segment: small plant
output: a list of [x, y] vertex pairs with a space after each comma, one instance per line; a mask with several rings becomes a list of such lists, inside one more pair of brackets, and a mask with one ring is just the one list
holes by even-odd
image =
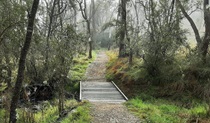
[[35, 116], [33, 112], [31, 111], [29, 110], [31, 109], [23, 108], [25, 109], [20, 109], [18, 116], [19, 116], [18, 121], [18, 123], [35, 123]]
[[79, 107], [78, 107], [73, 111], [71, 111], [73, 112], [69, 114], [69, 116], [64, 119], [63, 119], [61, 123], [71, 123], [69, 122], [74, 123], [91, 123], [91, 116], [89, 115], [90, 113], [89, 114], [90, 110], [90, 104], [86, 102], [82, 103], [81, 103]]
[[198, 117], [205, 118], [207, 116], [208, 112], [206, 108], [206, 107], [198, 105], [198, 106], [195, 107], [190, 110], [191, 115], [194, 117]]

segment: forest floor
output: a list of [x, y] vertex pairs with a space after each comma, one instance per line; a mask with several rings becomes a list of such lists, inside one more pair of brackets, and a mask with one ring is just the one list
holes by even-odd
[[[140, 123], [140, 120], [130, 113], [124, 104], [120, 103], [113, 103], [91, 102], [90, 114], [92, 117], [92, 123]], [[87, 69], [85, 76], [86, 76], [86, 81], [94, 81], [101, 82], [106, 81], [105, 75], [106, 71], [106, 63], [110, 60], [104, 51], [100, 51], [97, 55], [96, 60], [90, 64], [88, 68]]]

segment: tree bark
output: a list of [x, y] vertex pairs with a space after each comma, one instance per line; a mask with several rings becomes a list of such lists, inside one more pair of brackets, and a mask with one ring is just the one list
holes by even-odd
[[129, 53], [129, 65], [132, 65], [133, 61], [133, 50], [134, 49], [130, 48]]
[[[59, 111], [59, 116], [60, 118], [63, 117], [64, 105], [64, 98], [65, 100], [64, 92], [65, 88], [64, 87], [64, 78], [66, 77], [60, 76], [59, 79], [60, 79], [59, 82], [59, 103], [58, 107]], [[65, 63], [65, 58], [62, 56], [60, 56], [61, 65], [59, 65], [63, 67], [59, 67], [61, 72], [60, 73], [61, 76], [63, 74], [64, 75], [66, 74], [64, 66], [66, 66]], [[60, 14], [59, 19], [61, 31], [62, 33], [63, 31], [63, 19], [61, 15]], [[62, 2], [58, 1], [58, 13], [61, 13], [61, 8], [60, 3]], [[62, 36], [61, 35], [60, 40], [62, 40]]]
[[205, 32], [204, 39], [202, 40], [199, 34], [199, 32], [193, 20], [192, 19], [187, 13], [181, 3], [180, 0], [177, 0], [178, 5], [181, 10], [183, 14], [187, 19], [191, 25], [193, 30], [195, 34], [195, 36], [197, 43], [198, 52], [202, 59], [205, 64], [206, 62], [206, 56], [208, 52], [208, 49], [210, 41], [210, 12], [209, 8], [205, 7], [208, 5], [208, 1], [204, 0], [203, 1], [204, 16], [205, 28]]
[[[79, 5], [81, 12], [82, 16], [86, 22], [87, 26], [87, 32], [88, 38], [92, 39], [90, 27], [90, 21], [87, 16], [86, 8], [87, 4], [86, 5], [86, 0], [84, 0], [84, 7], [83, 9], [82, 4], [83, 2], [79, 2], [78, 0], [76, 1], [80, 4]], [[88, 39], [89, 49], [89, 54], [88, 58], [91, 59], [92, 57], [92, 40], [89, 41]]]
[[87, 32], [90, 40], [88, 40], [89, 42], [89, 54], [88, 58], [91, 59], [92, 57], [92, 49], [93, 51], [92, 42], [93, 42], [92, 38], [93, 38], [91, 34], [90, 23], [91, 22], [87, 19], [86, 18], [87, 28]]
[[58, 0], [54, 0], [53, 3], [52, 8], [49, 14], [49, 19], [50, 17], [48, 30], [47, 34], [46, 43], [47, 43], [46, 50], [46, 55], [45, 68], [47, 72], [49, 68], [48, 69], [49, 65], [48, 66], [49, 62], [48, 64], [49, 61], [49, 54], [50, 50], [49, 52], [50, 48], [50, 44], [49, 39], [50, 41], [50, 37], [52, 34], [52, 27], [54, 15], [55, 8], [57, 1]]
[[207, 4], [208, 6], [208, 0], [207, 2], [204, 0], [204, 7], [203, 5], [204, 9], [204, 14], [205, 28], [205, 33], [201, 48], [202, 58], [203, 56], [203, 62], [206, 63], [206, 56], [208, 52], [208, 49], [210, 41], [210, 12], [209, 8], [206, 8]]
[[25, 39], [25, 42], [23, 47], [21, 51], [19, 62], [19, 66], [18, 70], [17, 79], [15, 85], [15, 86], [11, 103], [10, 110], [10, 119], [9, 123], [16, 123], [16, 110], [21, 89], [22, 85], [22, 82], [24, 79], [25, 63], [27, 54], [30, 47], [31, 39], [32, 39], [33, 27], [35, 18], [39, 3], [39, 0], [34, 0], [33, 3], [30, 14], [29, 14], [27, 31]]
[[91, 0], [91, 2], [92, 8], [91, 6], [92, 10], [91, 12], [92, 16], [91, 14], [92, 20], [92, 43], [93, 41], [92, 48], [95, 49], [96, 47], [96, 43], [95, 39], [96, 33], [96, 26], [95, 21], [96, 23], [95, 18], [96, 20], [95, 15], [96, 10], [95, 7], [95, 0]]
[[198, 30], [194, 22], [190, 16], [188, 15], [180, 1], [181, 0], [177, 0], [177, 3], [183, 14], [187, 19], [191, 25], [192, 28], [195, 34], [195, 36], [197, 43], [198, 49], [200, 46], [202, 41]]
[[125, 39], [126, 29], [126, 0], [121, 0], [120, 7], [121, 7], [120, 10], [121, 19], [120, 20], [121, 25], [119, 26], [121, 27], [120, 30], [120, 34], [119, 49], [119, 56], [118, 56], [119, 58], [127, 56], [125, 55], [126, 53], [126, 49], [124, 39]]

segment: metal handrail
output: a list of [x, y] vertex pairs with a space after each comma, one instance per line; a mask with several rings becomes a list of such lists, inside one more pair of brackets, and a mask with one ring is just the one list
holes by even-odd
[[81, 102], [82, 98], [82, 82], [80, 80], [80, 95], [79, 99]]
[[128, 99], [122, 91], [118, 88], [116, 84], [112, 81], [112, 83], [123, 96], [127, 101]]

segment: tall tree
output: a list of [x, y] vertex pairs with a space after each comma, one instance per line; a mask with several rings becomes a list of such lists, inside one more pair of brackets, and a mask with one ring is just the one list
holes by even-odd
[[95, 4], [95, 0], [91, 0], [91, 18], [92, 22], [91, 20], [92, 24], [92, 38], [93, 44], [92, 43], [93, 46], [93, 50], [96, 46], [95, 38], [96, 34], [96, 20], [95, 15], [96, 11]]
[[126, 33], [126, 27], [127, 29], [126, 24], [126, 6], [127, 0], [120, 0], [119, 12], [120, 18], [120, 28], [119, 32], [120, 30], [119, 37], [119, 57], [125, 57], [126, 51], [125, 39]]
[[135, 0], [134, 2], [134, 0], [130, 0], [129, 2], [131, 5], [131, 9], [130, 7], [127, 13], [127, 17], [128, 15], [126, 25], [127, 25], [126, 34], [127, 39], [128, 43], [129, 54], [129, 58], [128, 60], [130, 65], [132, 64], [133, 60], [133, 53], [134, 51], [139, 52], [136, 50], [139, 50], [139, 45], [137, 45], [140, 41], [139, 42], [140, 26], [140, 20], [139, 22], [140, 18], [139, 18], [141, 14], [141, 12], [139, 10], [140, 6], [139, 8], [140, 3], [139, 5], [140, 2]]
[[90, 58], [91, 60], [92, 56], [92, 39], [91, 41], [92, 38], [90, 24], [91, 24], [90, 21], [90, 17], [88, 17], [87, 12], [87, 4], [86, 0], [77, 0], [77, 1], [79, 4], [80, 10], [83, 18], [86, 22], [87, 26], [87, 33], [88, 37], [89, 49], [89, 54], [88, 58]]
[[22, 82], [24, 78], [25, 65], [26, 59], [27, 54], [30, 47], [31, 40], [32, 38], [34, 22], [35, 18], [39, 3], [39, 0], [34, 0], [33, 3], [31, 10], [28, 16], [28, 22], [27, 31], [23, 48], [22, 48], [19, 61], [19, 66], [18, 70], [17, 79], [15, 85], [15, 86], [11, 103], [10, 110], [10, 123], [16, 123], [16, 110], [21, 89], [22, 85]]
[[204, 16], [205, 28], [205, 32], [203, 40], [200, 35], [197, 27], [193, 20], [190, 16], [186, 11], [183, 5], [180, 1], [181, 0], [177, 0], [177, 3], [183, 14], [189, 22], [190, 23], [195, 35], [195, 38], [197, 42], [198, 53], [201, 57], [204, 63], [206, 63], [206, 56], [207, 54], [210, 41], [210, 9], [208, 6], [207, 8], [208, 2], [208, 0], [203, 0], [203, 6]]

